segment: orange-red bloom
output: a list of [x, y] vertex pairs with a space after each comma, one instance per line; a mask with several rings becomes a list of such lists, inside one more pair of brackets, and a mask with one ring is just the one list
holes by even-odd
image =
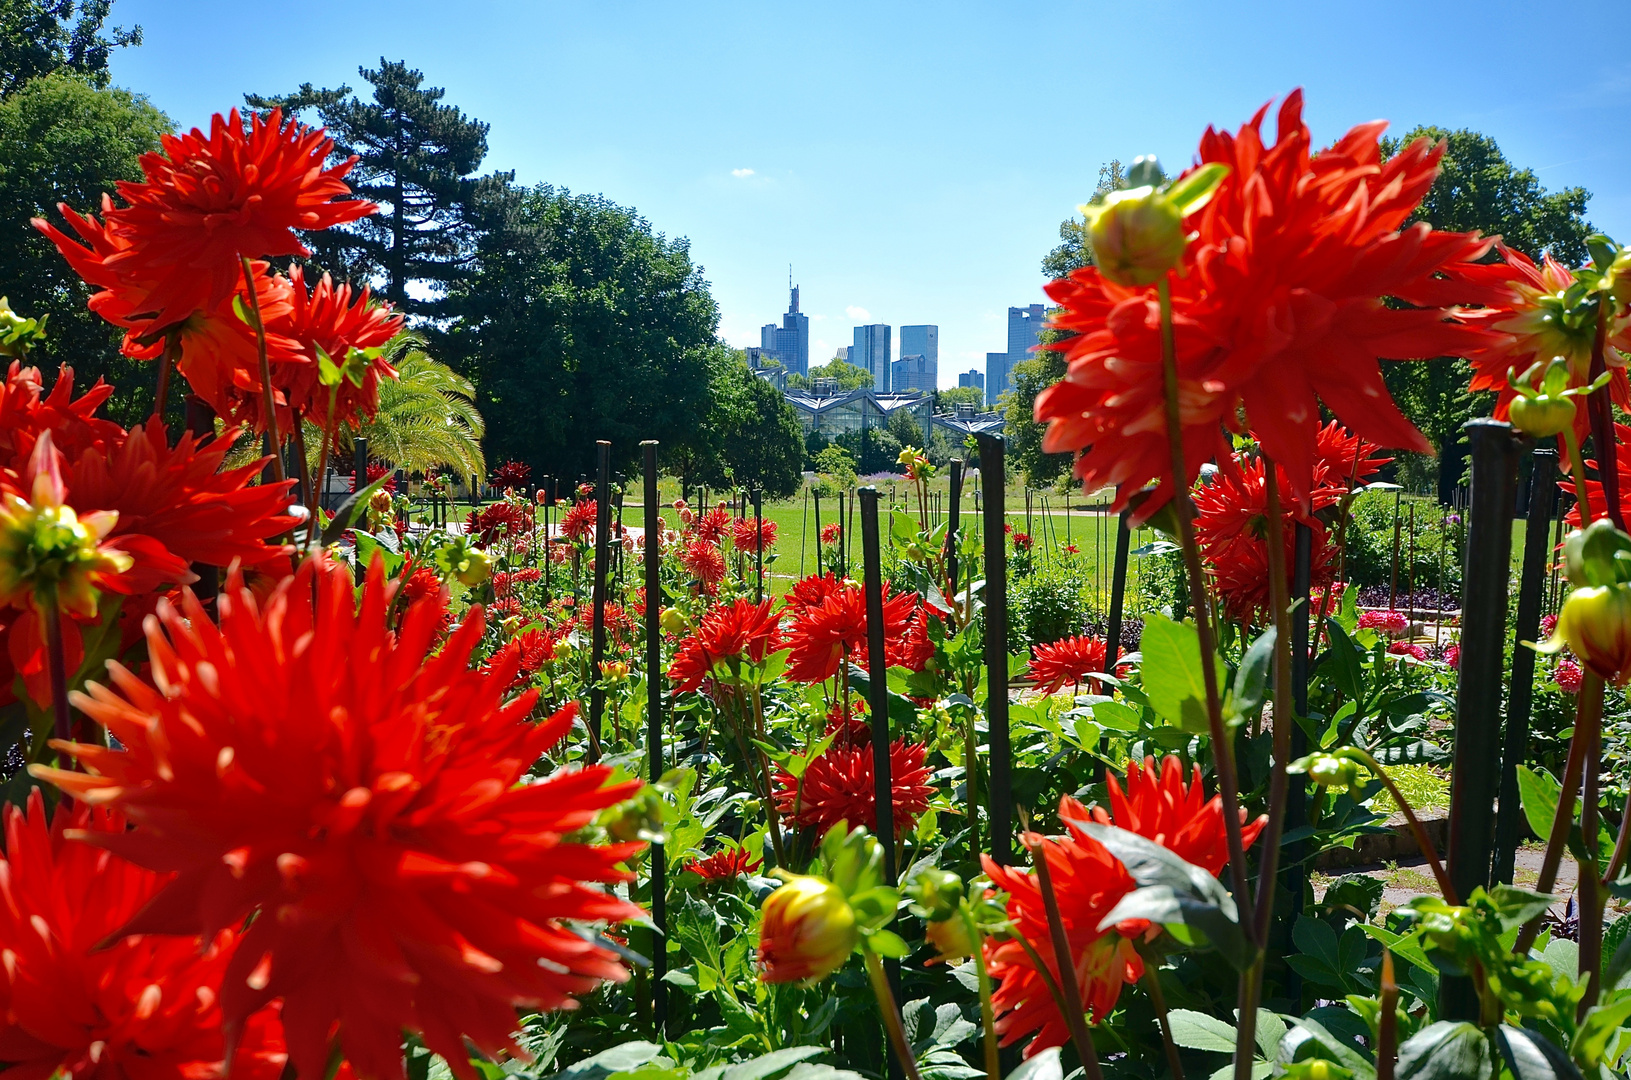
[[[1068, 834], [1058, 840], [1027, 833], [1026, 846], [1040, 844], [1047, 860], [1084, 1006], [1095, 1022], [1112, 1012], [1123, 983], [1143, 977], [1143, 963], [1131, 940], [1150, 931], [1148, 922], [1132, 919], [1101, 931], [1098, 927], [1123, 897], [1137, 886], [1121, 862], [1081, 827], [1087, 820], [1128, 830], [1164, 847], [1215, 876], [1228, 861], [1221, 797], [1205, 800], [1198, 765], [1186, 787], [1182, 762], [1169, 755], [1157, 777], [1153, 759], [1129, 763], [1125, 792], [1113, 776], [1108, 777], [1110, 809], [1094, 808], [1091, 814], [1074, 798], [1062, 797], [1059, 814]], [[1025, 947], [1017, 940], [988, 939], [984, 945], [991, 974], [1000, 984], [992, 998], [1004, 1046], [1036, 1033], [1024, 1054], [1028, 1057], [1048, 1047], [1063, 1045], [1069, 1037], [1068, 1027]], [[981, 862], [997, 887], [1009, 893], [1007, 912], [1016, 932], [1041, 957], [1056, 983], [1060, 972], [1036, 874], [1021, 869], [1001, 866], [984, 855]], [[1242, 841], [1249, 848], [1266, 825], [1266, 818], [1243, 824]]]
[[[30, 795], [26, 814], [14, 805], [4, 808], [6, 851], [0, 858], [0, 946], [6, 961], [0, 968], [0, 1052], [8, 1077], [37, 1080], [60, 1076], [80, 1080], [162, 1080], [179, 1076], [203, 1080], [221, 1075], [225, 1049], [217, 990], [239, 938], [228, 928], [201, 944], [197, 937], [114, 937], [172, 877], [141, 868], [69, 836], [117, 833], [126, 826], [119, 814], [82, 805], [61, 805], [49, 821], [38, 789]], [[274, 1009], [254, 1013], [241, 1027], [231, 1075], [252, 1080], [276, 1080], [284, 1066], [282, 1031]]]
[[[1359, 125], [1335, 144], [1314, 154], [1298, 90], [1281, 105], [1277, 142], [1266, 148], [1259, 131], [1267, 106], [1235, 135], [1208, 130], [1200, 145], [1199, 163], [1223, 163], [1231, 169], [1212, 199], [1190, 222], [1199, 234], [1186, 251], [1182, 275], [1171, 280], [1182, 433], [1189, 486], [1206, 460], [1228, 461], [1224, 427], [1240, 430], [1241, 412], [1289, 479], [1288, 501], [1305, 502], [1310, 492], [1321, 400], [1350, 428], [1377, 444], [1428, 451], [1429, 445], [1392, 403], [1379, 371], [1378, 358], [1409, 359], [1468, 354], [1487, 340], [1484, 330], [1452, 321], [1452, 305], [1476, 298], [1480, 290], [1454, 274], [1489, 248], [1477, 235], [1435, 232], [1424, 224], [1403, 226], [1436, 177], [1443, 148], [1420, 139], [1383, 162], [1379, 146], [1382, 123]], [[1052, 325], [1075, 335], [1054, 345], [1070, 361], [1066, 377], [1037, 398], [1036, 418], [1050, 423], [1043, 447], [1052, 452], [1086, 449], [1076, 468], [1088, 488], [1115, 485], [1120, 507], [1141, 484], [1159, 478], [1161, 489], [1139, 511], [1146, 517], [1172, 496], [1156, 289], [1118, 286], [1089, 266], [1047, 287], [1062, 309]], [[1417, 305], [1409, 309], [1387, 308], [1386, 295]]]
[[[774, 801], [783, 819], [795, 826], [814, 826], [821, 835], [840, 822], [872, 828], [876, 821], [876, 806], [873, 753], [869, 740], [865, 747], [833, 746], [811, 761], [801, 780], [779, 769], [774, 779]], [[890, 745], [891, 801], [894, 827], [898, 836], [913, 829], [936, 790], [930, 782], [931, 771], [925, 764], [926, 746], [898, 739]]]
[[142, 156], [143, 182], [120, 182], [117, 191], [128, 206], [107, 211], [107, 226], [127, 245], [105, 257], [105, 268], [129, 294], [130, 310], [151, 315], [153, 327], [161, 328], [228, 299], [241, 276], [240, 257], [263, 258], [311, 254], [296, 237], [295, 229], [323, 229], [373, 213], [377, 207], [363, 200], [343, 200], [351, 191], [344, 181], [356, 158], [325, 168], [332, 143], [321, 129], [310, 129], [274, 110], [266, 118], [253, 114], [247, 132], [236, 109], [225, 117], [214, 115], [208, 136], [196, 128], [184, 135], [162, 137], [162, 151]]
[[680, 643], [667, 673], [679, 691], [695, 691], [713, 677], [715, 664], [759, 663], [783, 646], [778, 616], [772, 613], [772, 601], [767, 599], [758, 604], [739, 598], [734, 604], [717, 606], [708, 611], [695, 631]]
[[476, 1075], [466, 1062], [466, 1040], [486, 1053], [513, 1052], [514, 1007], [561, 1008], [602, 980], [627, 977], [616, 956], [567, 924], [632, 918], [639, 910], [605, 890], [629, 875], [618, 867], [640, 844], [588, 845], [566, 839], [603, 809], [629, 797], [639, 782], [607, 785], [608, 768], [567, 770], [521, 785], [533, 764], [571, 728], [576, 710], [569, 707], [537, 726], [527, 721], [535, 694], [504, 700], [519, 661], [513, 654], [487, 672], [469, 666], [486, 621], [478, 605], [433, 656], [445, 605], [434, 592], [409, 605], [394, 633], [387, 618], [395, 590], [376, 561], [358, 600], [349, 570], [317, 557], [261, 603], [232, 581], [221, 596], [218, 627], [189, 596], [179, 609], [163, 602], [147, 630], [152, 686], [114, 663], [108, 687], [94, 685], [76, 704], [113, 735], [119, 748], [69, 744], [86, 773], [36, 769], [82, 802], [119, 808], [135, 826], [129, 833], [96, 835], [94, 842], [139, 864], [178, 875], [126, 929], [130, 932], [213, 933], [256, 913], [224, 978], [220, 1001], [229, 1029], [279, 997], [291, 1055], [302, 1075], [323, 1076], [333, 1039], [362, 1076], [402, 1078], [401, 1032], [416, 1032], [462, 1076]]
[[[787, 676], [794, 681], [811, 683], [824, 681], [837, 673], [840, 663], [850, 657], [864, 658], [867, 646], [867, 620], [864, 593], [854, 582], [845, 582], [835, 587], [821, 602], [793, 608], [787, 632], [787, 642], [791, 648]], [[884, 585], [884, 631], [887, 664], [893, 665], [916, 659], [921, 668], [918, 649], [905, 638], [918, 603], [914, 593], [890, 594], [887, 581]]]
[[740, 552], [753, 552], [757, 550], [761, 536], [763, 548], [769, 549], [774, 546], [777, 536], [777, 525], [773, 520], [763, 519], [741, 518], [732, 525], [732, 538], [735, 549]]
[[[1107, 644], [1102, 638], [1073, 636], [1052, 643], [1035, 645], [1028, 670], [1029, 675], [1037, 684], [1038, 690], [1044, 694], [1055, 694], [1067, 684], [1078, 687], [1093, 673], [1103, 673], [1107, 652]], [[1098, 682], [1091, 682], [1090, 686], [1097, 688]]]
[[708, 857], [691, 861], [685, 868], [710, 882], [729, 881], [752, 873], [762, 867], [762, 860], [754, 860], [746, 849], [734, 846], [726, 846]]
[[560, 519], [558, 527], [562, 535], [576, 543], [586, 542], [593, 539], [597, 518], [597, 504], [595, 500], [586, 500], [573, 503]]

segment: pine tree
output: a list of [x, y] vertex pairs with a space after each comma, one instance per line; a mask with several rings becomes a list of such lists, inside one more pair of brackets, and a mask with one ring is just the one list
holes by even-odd
[[354, 279], [380, 281], [386, 298], [412, 314], [439, 316], [447, 290], [472, 272], [477, 238], [476, 207], [486, 198], [507, 188], [514, 173], [473, 176], [486, 155], [488, 125], [443, 102], [443, 88], [425, 86], [422, 72], [382, 58], [378, 69], [359, 68], [359, 74], [374, 89], [370, 101], [352, 94], [350, 86], [319, 90], [306, 83], [293, 93], [279, 97], [245, 96], [250, 106], [261, 109], [313, 110], [335, 140], [337, 156], [356, 155], [359, 160], [348, 178], [357, 196], [380, 205], [379, 214], [308, 238], [316, 264]]

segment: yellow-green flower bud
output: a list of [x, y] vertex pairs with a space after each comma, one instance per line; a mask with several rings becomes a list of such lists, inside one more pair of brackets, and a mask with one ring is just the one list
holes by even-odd
[[815, 876], [794, 875], [766, 899], [763, 906], [758, 957], [763, 982], [816, 982], [842, 967], [861, 940], [854, 912], [840, 889], [832, 883]]

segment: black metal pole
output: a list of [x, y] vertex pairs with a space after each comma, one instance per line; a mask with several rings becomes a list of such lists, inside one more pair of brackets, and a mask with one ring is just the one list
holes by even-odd
[[354, 491], [361, 492], [367, 483], [368, 442], [366, 438], [357, 435], [353, 440]]
[[551, 557], [552, 549], [550, 527], [553, 500], [552, 491], [552, 477], [545, 473], [541, 489], [543, 496], [541, 507], [543, 518], [543, 545], [542, 549], [543, 565], [544, 600], [546, 604], [552, 599], [551, 572]]
[[983, 497], [984, 593], [984, 650], [988, 686], [987, 715], [989, 750], [989, 810], [992, 859], [1003, 866], [1012, 863], [1013, 811], [1011, 785], [1011, 754], [1009, 724], [1006, 583], [1006, 549], [1004, 527], [1005, 479], [1005, 443], [1000, 435], [982, 434], [977, 436]]
[[1105, 673], [1113, 675], [1119, 653], [1122, 628], [1130, 542], [1130, 531], [1128, 525], [1128, 512], [1124, 510], [1118, 515], [1106, 645]]
[[1534, 652], [1522, 643], [1538, 640], [1541, 609], [1551, 549], [1548, 542], [1556, 490], [1555, 477], [1558, 455], [1553, 446], [1534, 449], [1528, 494], [1522, 570], [1519, 588], [1500, 789], [1496, 822], [1493, 882], [1512, 884], [1516, 849], [1520, 840], [1522, 815], [1517, 783], [1517, 765], [1524, 760], [1529, 737], [1535, 658]]
[[763, 603], [765, 586], [764, 569], [763, 519], [762, 512], [762, 491], [755, 487], [751, 492], [751, 498], [755, 527], [756, 569], [756, 602]]
[[[650, 781], [655, 785], [665, 770], [663, 746], [662, 706], [662, 647], [660, 627], [661, 596], [660, 509], [658, 501], [657, 441], [649, 440], [642, 443], [644, 462], [644, 559], [647, 707], [647, 733]], [[663, 843], [657, 840], [651, 844], [651, 915], [656, 930], [652, 957], [653, 1021], [655, 1030], [660, 1034], [664, 1032], [666, 1021], [666, 867]]]
[[[1489, 881], [1494, 833], [1494, 805], [1500, 783], [1501, 697], [1515, 489], [1520, 446], [1508, 424], [1480, 418], [1463, 425], [1470, 441], [1472, 478], [1463, 591], [1463, 619], [1452, 776], [1447, 868], [1451, 884], [1462, 900]], [[1470, 978], [1445, 976], [1440, 983], [1440, 1018], [1455, 1020], [1477, 1020], [1480, 1001]]]
[[817, 539], [817, 563], [816, 576], [824, 576], [822, 564], [822, 543], [821, 539], [822, 531], [820, 505], [821, 499], [818, 489], [812, 489], [814, 508], [814, 528]]
[[963, 481], [964, 463], [960, 457], [950, 460], [949, 483], [949, 515], [946, 536], [946, 560], [948, 592], [947, 597], [948, 602], [954, 602], [959, 580], [959, 565], [958, 552], [960, 521], [960, 500]]
[[592, 632], [590, 672], [591, 686], [589, 729], [591, 763], [599, 760], [605, 699], [601, 668], [605, 655], [605, 610], [607, 595], [607, 571], [611, 510], [610, 495], [610, 442], [600, 439], [596, 444], [598, 461], [594, 576], [592, 588]]
[[[896, 885], [895, 828], [893, 811], [886, 653], [878, 503], [880, 495], [875, 486], [859, 488], [854, 496], [860, 503], [864, 581], [864, 598], [867, 616], [869, 700], [875, 802], [874, 831], [883, 853], [884, 885], [892, 888]], [[901, 998], [899, 960], [884, 961], [885, 972], [897, 1001]], [[901, 1067], [893, 1054], [887, 1054], [891, 1078], [899, 1080]]]

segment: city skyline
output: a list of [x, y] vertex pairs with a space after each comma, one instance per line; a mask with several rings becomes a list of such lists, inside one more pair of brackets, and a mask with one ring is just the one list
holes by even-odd
[[[392, 19], [359, 19], [342, 34], [304, 34], [333, 15], [312, 0], [290, 0], [273, 21], [244, 6], [212, 8], [208, 20], [181, 0], [116, 0], [112, 21], [143, 26], [144, 44], [112, 54], [113, 83], [147, 95], [184, 130], [257, 94], [358, 84], [357, 66], [403, 58], [467, 114], [491, 125], [483, 171], [515, 170], [517, 182], [598, 195], [636, 211], [665, 237], [683, 238], [720, 308], [719, 338], [737, 348], [759, 345], [760, 328], [785, 309], [788, 262], [798, 275], [812, 358], [830, 357], [859, 323], [939, 324], [941, 382], [1006, 348], [1006, 308], [1045, 302], [1040, 264], [1108, 161], [1152, 152], [1174, 169], [1189, 163], [1208, 124], [1230, 131], [1301, 85], [1315, 145], [1329, 145], [1355, 124], [1386, 118], [1395, 137], [1422, 123], [1485, 133], [1551, 192], [1579, 184], [1591, 193], [1586, 216], [1601, 231], [1631, 241], [1631, 142], [1592, 133], [1612, 132], [1631, 104], [1631, 85], [1612, 49], [1582, 52], [1570, 20], [1541, 18], [1511, 0], [1448, 0], [1434, 11], [1444, 25], [1478, 25], [1481, 56], [1524, 55], [1528, 71], [1569, 71], [1568, 79], [1469, 77], [1466, 65], [1425, 63], [1398, 28], [1420, 25], [1421, 8], [1394, 0], [1333, 10], [1268, 0], [1247, 19], [1231, 8], [1183, 0], [1159, 7], [1048, 2], [942, 6], [929, 18], [918, 5], [839, 1], [810, 12], [712, 0], [684, 8], [635, 0], [611, 21], [597, 5], [494, 2], [452, 20], [423, 0], [405, 0]], [[1060, 41], [1092, 41], [1078, 101], [1046, 73]], [[743, 82], [744, 61], [776, 56], [774, 93]], [[1598, 10], [1600, 38], [1625, 41], [1631, 6]], [[612, 53], [650, 58], [608, 80], [603, 59]], [[441, 33], [428, 44], [417, 29], [434, 20]], [[535, 62], [542, 42], [551, 62]]]

